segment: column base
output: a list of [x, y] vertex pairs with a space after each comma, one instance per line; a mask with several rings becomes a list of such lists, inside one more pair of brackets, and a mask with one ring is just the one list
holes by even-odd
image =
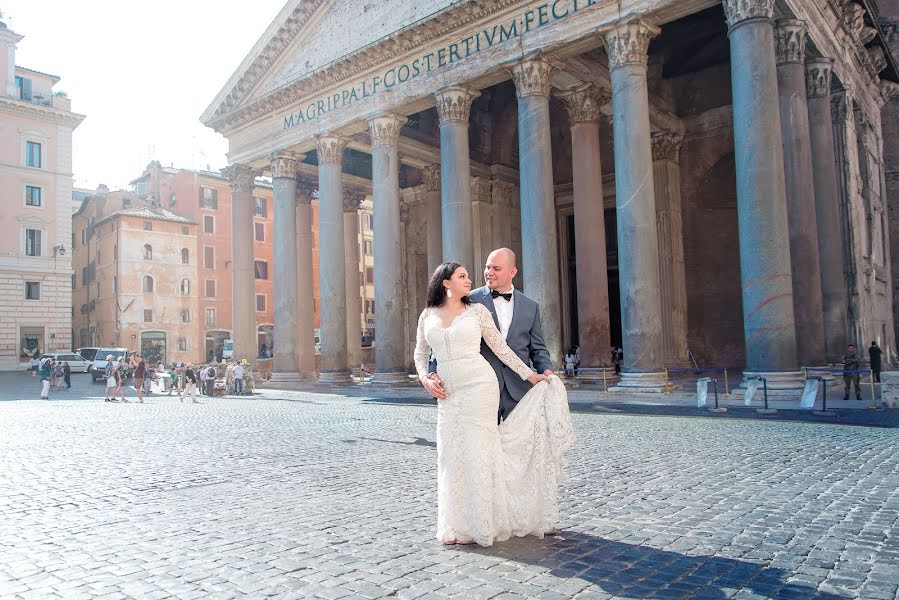
[[677, 390], [678, 386], [673, 385], [667, 380], [664, 372], [647, 373], [628, 373], [622, 372], [618, 384], [609, 388], [609, 392], [618, 393], [662, 393]]
[[[743, 380], [740, 385], [740, 395], [744, 391], [750, 378], [757, 377], [764, 377], [767, 381], [768, 398], [774, 396], [781, 398], [797, 398], [801, 396], [804, 386], [804, 380], [802, 371], [770, 372], [752, 372], [744, 371], [743, 376]], [[764, 386], [760, 386], [754, 399], [763, 398], [764, 390]]]
[[342, 370], [338, 371], [321, 371], [318, 376], [318, 381], [323, 384], [342, 385], [352, 383], [352, 379], [348, 370]]
[[371, 382], [373, 384], [394, 385], [411, 383], [409, 377], [406, 371], [396, 372], [380, 372], [376, 371], [373, 375]]
[[[600, 369], [603, 367], [586, 367], [578, 370], [576, 378], [564, 377], [564, 381], [573, 385], [584, 385], [597, 386], [601, 387], [605, 385], [612, 387], [619, 381], [619, 377], [610, 366], [604, 375]], [[564, 374], [564, 371], [557, 373], [560, 377]]]
[[282, 384], [299, 383], [304, 381], [300, 372], [281, 372], [273, 371], [269, 380], [270, 383], [277, 384]]

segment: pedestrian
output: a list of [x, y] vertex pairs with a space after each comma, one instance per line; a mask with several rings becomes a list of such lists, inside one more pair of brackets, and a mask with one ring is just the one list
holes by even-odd
[[854, 344], [849, 344], [847, 348], [847, 353], [844, 357], [843, 361], [844, 365], [844, 381], [845, 387], [843, 400], [849, 400], [850, 388], [852, 383], [854, 383], [856, 396], [856, 400], [860, 401], [862, 400], [859, 371], [860, 362], [856, 352], [856, 348]]
[[63, 366], [64, 364], [64, 372], [63, 372], [65, 384], [66, 384], [66, 389], [71, 389], [71, 383], [70, 379], [71, 375], [71, 368], [68, 361], [64, 361]]
[[106, 364], [104, 367], [104, 376], [106, 383], [105, 402], [111, 402], [115, 401], [115, 390], [116, 386], [115, 369], [112, 355], [106, 355]]
[[242, 364], [238, 363], [234, 365], [233, 371], [235, 394], [239, 395], [243, 395], [244, 391], [243, 381], [244, 375], [244, 368]]
[[210, 364], [207, 369], [206, 375], [207, 395], [211, 397], [214, 396], [214, 390], [216, 375], [217, 375], [215, 365]]
[[575, 356], [573, 352], [570, 352], [565, 355], [564, 359], [565, 373], [566, 377], [574, 377], [575, 373]]
[[39, 358], [40, 354], [36, 348], [30, 358], [30, 366], [33, 378], [36, 377], [40, 367], [40, 362]]
[[56, 361], [53, 367], [53, 373], [55, 385], [55, 390], [61, 390], [64, 385], [64, 367], [61, 361]]
[[184, 391], [180, 401], [184, 402], [184, 396], [190, 395], [193, 403], [198, 403], [196, 396], [196, 391], [197, 377], [193, 369], [193, 364], [188, 363], [183, 375], [184, 379]]
[[873, 372], [874, 382], [878, 383], [881, 381], [880, 377], [882, 366], [881, 360], [882, 356], [882, 352], [876, 341], [872, 341], [868, 350], [871, 370]]
[[142, 356], [138, 355], [136, 358], [137, 363], [135, 367], [133, 382], [140, 403], [144, 402], [143, 394], [144, 392], [143, 388], [146, 375], [146, 364]]
[[199, 391], [201, 395], [206, 395], [206, 386], [207, 370], [205, 365], [197, 367], [197, 376], [199, 380]]
[[49, 395], [53, 365], [52, 364], [52, 359], [46, 358], [41, 364], [41, 370], [40, 368], [41, 378], [40, 377], [41, 384], [41, 399], [49, 400]]
[[128, 402], [125, 396], [125, 389], [127, 378], [126, 365], [124, 356], [121, 356], [118, 361], [115, 368], [116, 384], [116, 388], [113, 394], [113, 399], [120, 391], [121, 395], [121, 402], [126, 403]]
[[166, 392], [167, 390], [167, 395], [171, 396], [173, 389], [175, 389], [177, 382], [177, 378], [175, 366], [171, 366], [167, 375], [163, 380], [163, 387]]

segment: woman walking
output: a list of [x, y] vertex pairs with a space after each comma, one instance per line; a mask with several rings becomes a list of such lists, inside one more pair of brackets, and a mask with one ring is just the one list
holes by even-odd
[[55, 389], [60, 390], [64, 387], [64, 367], [61, 361], [57, 361], [54, 366], [53, 371], [55, 382]]
[[146, 374], [146, 364], [142, 356], [138, 355], [137, 358], [137, 363], [134, 374], [133, 383], [140, 403], [144, 403], [143, 394], [143, 387]]
[[34, 352], [30, 358], [30, 368], [32, 373], [32, 377], [36, 377], [40, 367], [39, 352], [36, 348]]
[[41, 399], [49, 400], [49, 393], [51, 380], [52, 366], [52, 359], [46, 358], [40, 366], [40, 371], [41, 375], [40, 379], [41, 383]]
[[196, 396], [197, 392], [196, 391], [197, 377], [192, 364], [188, 363], [187, 367], [184, 373], [184, 382], [185, 380], [183, 396], [181, 398], [181, 402], [183, 402], [185, 396], [190, 395], [193, 403], [198, 403]]
[[125, 396], [125, 387], [127, 378], [126, 371], [126, 366], [124, 360], [124, 356], [121, 356], [118, 361], [115, 369], [116, 383], [116, 387], [113, 394], [114, 399], [119, 392], [121, 393], [121, 402], [126, 403], [128, 402]]

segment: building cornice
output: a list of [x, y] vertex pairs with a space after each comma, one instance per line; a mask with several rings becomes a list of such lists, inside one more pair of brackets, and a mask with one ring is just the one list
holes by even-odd
[[85, 116], [79, 114], [21, 100], [4, 96], [0, 96], [0, 112], [20, 116], [47, 121], [74, 129], [84, 120]]

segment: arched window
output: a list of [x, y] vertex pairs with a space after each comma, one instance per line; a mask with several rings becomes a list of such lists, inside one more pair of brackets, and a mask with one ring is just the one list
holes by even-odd
[[184, 278], [186, 279], [182, 279], [181, 284], [181, 295], [186, 296], [190, 294], [190, 283], [189, 279]]
[[154, 279], [148, 275], [143, 278], [143, 291], [146, 293], [154, 293]]
[[153, 252], [152, 247], [150, 244], [145, 244], [144, 247], [144, 259], [150, 260], [153, 258], [152, 253]]
[[182, 264], [189, 264], [189, 251], [186, 247], [181, 250], [181, 260]]

